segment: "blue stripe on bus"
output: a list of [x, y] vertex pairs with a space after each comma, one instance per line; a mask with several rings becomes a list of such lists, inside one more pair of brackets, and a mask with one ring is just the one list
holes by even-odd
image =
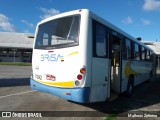
[[89, 87], [79, 88], [62, 88], [56, 87], [45, 85], [35, 81], [36, 80], [30, 79], [30, 84], [32, 89], [34, 90], [38, 90], [44, 92], [49, 93], [64, 99], [69, 100], [76, 102], [83, 103], [88, 103], [89, 101], [90, 92], [90, 88]]

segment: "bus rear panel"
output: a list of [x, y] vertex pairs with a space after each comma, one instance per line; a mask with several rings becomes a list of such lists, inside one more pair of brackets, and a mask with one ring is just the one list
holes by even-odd
[[[32, 89], [42, 91], [48, 93], [50, 93], [56, 96], [69, 100], [82, 103], [87, 102], [89, 102], [89, 97], [90, 89], [88, 85], [87, 87], [85, 82], [87, 73], [87, 68], [85, 64], [86, 61], [83, 55], [82, 51], [80, 51], [79, 43], [80, 39], [79, 38], [80, 30], [81, 18], [80, 14], [76, 14], [74, 15], [70, 15], [70, 16], [54, 18], [51, 20], [43, 22], [38, 24], [37, 31], [34, 48], [33, 50], [32, 65], [33, 74], [30, 81], [31, 81], [31, 85]], [[83, 57], [84, 59], [81, 58]]]

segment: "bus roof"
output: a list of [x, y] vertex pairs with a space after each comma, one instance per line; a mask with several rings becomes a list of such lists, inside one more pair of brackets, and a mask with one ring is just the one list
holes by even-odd
[[123, 35], [127, 38], [131, 40], [136, 42], [137, 43], [150, 50], [153, 52], [154, 51], [143, 43], [138, 40], [127, 33], [123, 31], [123, 30], [118, 27], [117, 27], [103, 18], [90, 11], [92, 17], [99, 22], [107, 26], [117, 32]]

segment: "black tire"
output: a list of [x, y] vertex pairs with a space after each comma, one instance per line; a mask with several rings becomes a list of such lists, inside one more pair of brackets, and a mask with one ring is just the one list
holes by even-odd
[[133, 94], [134, 88], [134, 78], [133, 77], [129, 77], [128, 83], [127, 87], [126, 96], [129, 97]]

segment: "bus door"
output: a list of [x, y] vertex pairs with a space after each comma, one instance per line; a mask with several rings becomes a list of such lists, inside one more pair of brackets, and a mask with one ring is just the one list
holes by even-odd
[[100, 24], [95, 22], [93, 27], [95, 31], [93, 33], [93, 54], [92, 61], [91, 66], [92, 64], [91, 71], [91, 90], [90, 101], [93, 102], [98, 102], [107, 100], [108, 96], [109, 79], [110, 75], [108, 74], [110, 70], [110, 68], [108, 66], [110, 61], [108, 57], [109, 53], [108, 54], [109, 47], [108, 49], [109, 43], [109, 38], [107, 33], [106, 35], [106, 30], [104, 26]]
[[110, 54], [111, 62], [110, 66], [111, 70], [110, 75], [110, 82], [111, 96], [109, 97], [113, 97], [112, 94], [115, 93], [120, 93], [121, 91], [121, 79], [122, 67], [121, 63], [122, 65], [121, 56], [121, 41], [122, 43], [121, 39], [118, 38], [118, 37], [111, 35], [110, 38]]

